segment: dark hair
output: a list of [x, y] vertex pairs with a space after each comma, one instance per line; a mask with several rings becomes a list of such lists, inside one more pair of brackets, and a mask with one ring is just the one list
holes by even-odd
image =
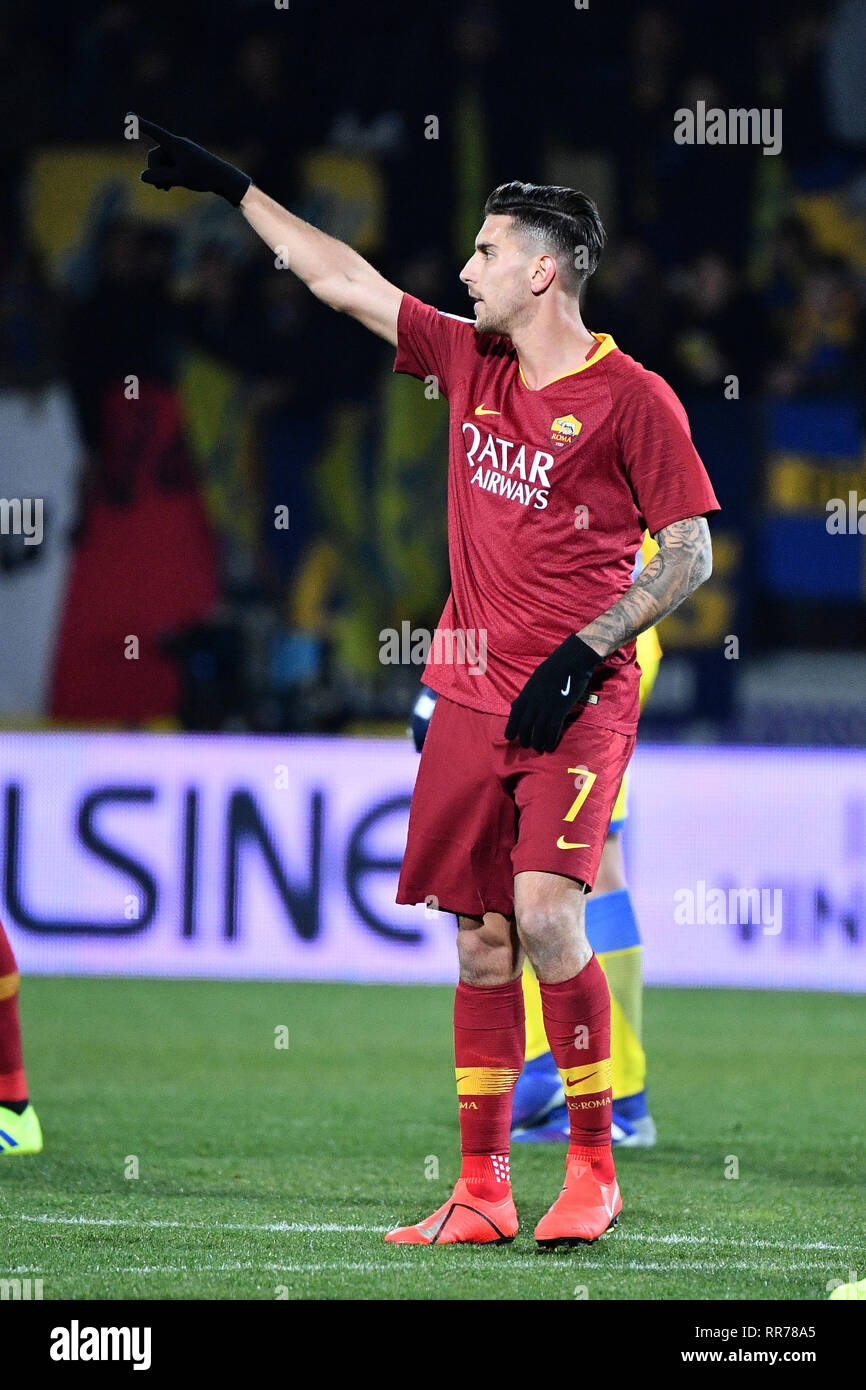
[[[484, 215], [510, 215], [514, 220], [514, 225], [543, 239], [557, 256], [557, 271], [567, 292], [578, 294], [582, 285], [596, 269], [606, 237], [597, 206], [588, 195], [564, 186], [535, 184], [513, 181], [499, 186], [489, 195], [484, 208]], [[577, 252], [585, 249], [585, 255], [579, 258]]]

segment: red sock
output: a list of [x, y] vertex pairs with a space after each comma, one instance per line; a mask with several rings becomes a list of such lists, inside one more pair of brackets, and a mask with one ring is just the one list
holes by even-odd
[[23, 1063], [18, 1005], [19, 978], [15, 958], [4, 929], [0, 921], [0, 1105], [5, 1101], [21, 1102], [27, 1099], [27, 1090]]
[[612, 1103], [610, 1044], [610, 996], [607, 980], [594, 954], [587, 965], [573, 978], [556, 984], [539, 982], [545, 1029], [565, 1089], [570, 1125], [569, 1153], [593, 1164], [601, 1181], [613, 1181], [614, 1170], [610, 1146]]
[[497, 1201], [510, 1190], [509, 1149], [513, 1090], [523, 1065], [525, 1048], [525, 1018], [521, 978], [499, 987], [480, 988], [459, 982], [455, 996], [454, 1017], [455, 1056], [463, 1162], [460, 1174], [476, 1197]]

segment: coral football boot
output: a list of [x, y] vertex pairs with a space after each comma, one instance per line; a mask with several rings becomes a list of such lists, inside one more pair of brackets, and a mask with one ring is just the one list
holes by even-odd
[[609, 1182], [602, 1182], [594, 1173], [592, 1165], [574, 1154], [567, 1155], [565, 1183], [558, 1198], [539, 1223], [534, 1232], [539, 1249], [553, 1249], [560, 1245], [569, 1246], [592, 1243], [615, 1226], [622, 1208], [621, 1194], [615, 1177]]
[[517, 1214], [511, 1194], [498, 1201], [485, 1200], [473, 1195], [461, 1178], [455, 1186], [452, 1196], [429, 1217], [412, 1226], [400, 1227], [385, 1234], [385, 1242], [397, 1244], [416, 1244], [425, 1245], [459, 1243], [490, 1244], [510, 1244], [518, 1230]]

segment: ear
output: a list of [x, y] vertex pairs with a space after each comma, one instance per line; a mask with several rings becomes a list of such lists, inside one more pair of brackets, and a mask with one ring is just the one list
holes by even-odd
[[533, 294], [537, 295], [543, 293], [554, 280], [556, 273], [556, 266], [555, 259], [550, 255], [545, 253], [535, 259], [530, 280], [530, 287]]

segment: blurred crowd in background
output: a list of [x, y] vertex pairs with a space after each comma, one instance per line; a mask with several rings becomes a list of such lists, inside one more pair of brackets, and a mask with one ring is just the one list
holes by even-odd
[[[863, 398], [866, 363], [866, 0], [811, 0], [806, 4], [574, 4], [462, 3], [442, 7], [294, 0], [284, 9], [251, 0], [79, 3], [45, 15], [18, 0], [6, 0], [0, 26], [0, 496], [45, 496], [46, 536], [39, 548], [0, 535], [0, 718], [10, 723], [50, 721], [240, 730], [325, 731], [405, 724], [421, 668], [381, 665], [379, 631], [389, 627], [434, 628], [448, 590], [446, 519], [447, 407], [391, 371], [391, 349], [312, 299], [222, 200], [146, 189], [137, 182], [147, 145], [125, 139], [124, 113], [134, 111], [223, 152], [289, 208], [353, 244], [398, 285], [452, 313], [468, 311], [458, 273], [471, 249], [487, 192], [513, 177], [582, 187], [598, 200], [610, 242], [585, 296], [585, 321], [669, 381], [683, 400], [724, 510], [714, 522], [715, 576], [660, 632], [666, 656], [646, 728], [660, 737], [866, 742], [862, 678], [866, 636], [866, 537], [857, 530], [856, 498], [866, 498]], [[782, 110], [782, 152], [767, 156], [759, 146], [676, 144], [673, 113], [701, 101], [709, 107]], [[855, 492], [853, 529], [828, 533], [826, 502]]]

